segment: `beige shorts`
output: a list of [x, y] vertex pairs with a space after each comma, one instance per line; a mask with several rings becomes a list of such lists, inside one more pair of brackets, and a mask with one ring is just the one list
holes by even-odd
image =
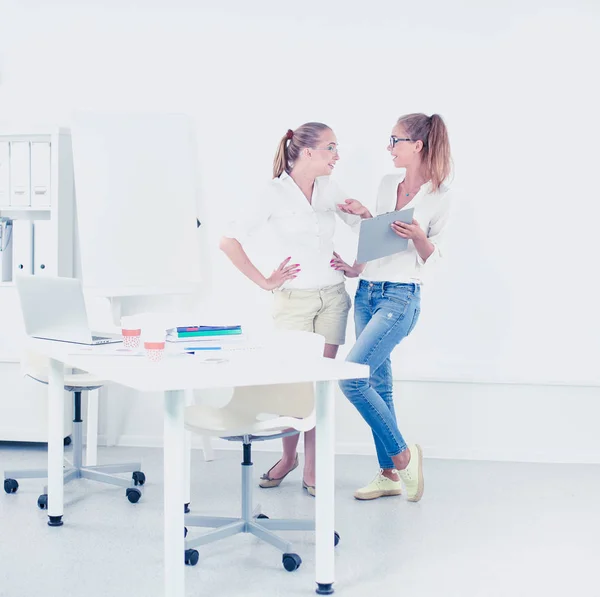
[[344, 282], [336, 285], [317, 290], [275, 290], [273, 316], [276, 328], [280, 329], [308, 331], [323, 335], [327, 344], [338, 345], [344, 345], [348, 315], [351, 305], [351, 299], [346, 291]]

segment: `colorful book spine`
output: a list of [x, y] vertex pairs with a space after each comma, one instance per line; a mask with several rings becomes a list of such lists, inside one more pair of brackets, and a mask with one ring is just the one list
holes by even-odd
[[241, 326], [238, 325], [234, 326], [195, 326], [177, 327], [176, 330], [179, 333], [183, 332], [218, 331], [237, 331], [241, 332]]
[[201, 331], [187, 331], [177, 332], [176, 336], [180, 338], [187, 337], [193, 338], [200, 337], [225, 336], [238, 335], [242, 333], [240, 328], [240, 330], [223, 330]]

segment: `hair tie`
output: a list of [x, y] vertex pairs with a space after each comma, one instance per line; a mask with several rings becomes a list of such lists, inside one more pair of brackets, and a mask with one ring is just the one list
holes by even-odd
[[289, 129], [288, 130], [286, 134], [286, 138], [289, 140], [291, 140], [292, 139], [294, 134], [293, 130]]

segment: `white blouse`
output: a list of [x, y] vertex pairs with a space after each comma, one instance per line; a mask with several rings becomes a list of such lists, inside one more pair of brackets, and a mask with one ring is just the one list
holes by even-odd
[[[368, 281], [386, 281], [400, 283], [415, 283], [422, 284], [428, 273], [444, 255], [444, 244], [450, 212], [451, 199], [449, 189], [443, 185], [436, 191], [432, 192], [431, 183], [426, 182], [407, 205], [401, 209], [414, 208], [414, 218], [426, 233], [429, 240], [434, 245], [434, 250], [425, 263], [419, 255], [412, 240], [408, 240], [408, 249], [402, 252], [372, 261], [368, 262], [360, 277]], [[397, 199], [397, 193], [398, 185], [404, 180], [404, 173], [387, 175], [383, 178], [378, 191], [376, 206], [376, 215], [394, 211]]]
[[273, 251], [280, 262], [291, 255], [290, 264], [299, 263], [301, 271], [296, 278], [285, 283], [281, 288], [292, 289], [319, 289], [345, 282], [343, 272], [334, 270], [330, 264], [334, 249], [333, 239], [336, 215], [357, 232], [360, 221], [360, 217], [343, 213], [337, 207], [337, 203], [343, 203], [348, 197], [329, 176], [318, 177], [315, 181], [310, 203], [292, 178], [285, 171], [280, 177], [272, 180], [261, 195], [242, 214], [229, 224], [225, 233], [225, 237], [234, 238], [243, 245], [254, 238], [258, 237], [263, 226], [268, 225], [273, 232], [278, 246]]

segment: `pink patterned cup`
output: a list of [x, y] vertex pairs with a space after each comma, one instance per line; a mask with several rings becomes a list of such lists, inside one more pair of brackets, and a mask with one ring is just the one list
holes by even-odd
[[141, 336], [141, 329], [128, 329], [122, 328], [123, 345], [125, 348], [132, 349], [138, 348], [140, 346]]
[[145, 341], [144, 346], [147, 356], [151, 361], [156, 362], [160, 361], [163, 358], [165, 350], [165, 342], [163, 341], [154, 342], [150, 341]]

